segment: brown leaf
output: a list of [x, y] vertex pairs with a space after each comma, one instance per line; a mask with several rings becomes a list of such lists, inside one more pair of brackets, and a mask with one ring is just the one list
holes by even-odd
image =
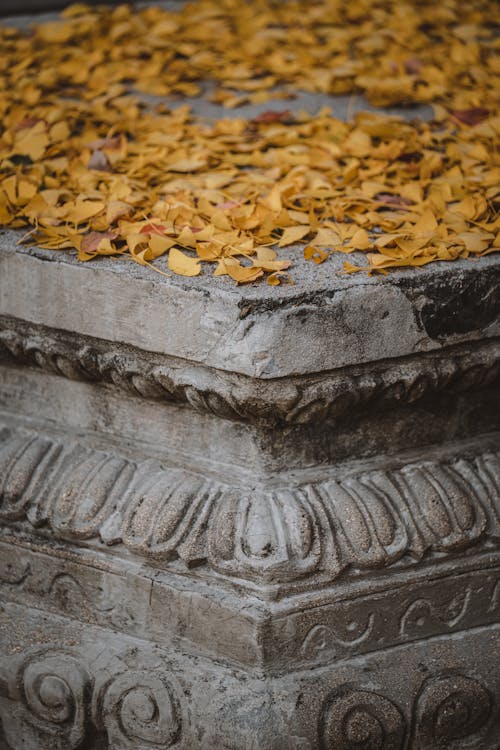
[[490, 114], [489, 108], [479, 107], [470, 108], [461, 110], [451, 110], [450, 114], [462, 123], [471, 126], [477, 125], [485, 120]]
[[292, 122], [294, 119], [293, 114], [289, 109], [282, 111], [269, 110], [261, 113], [252, 120], [257, 123], [277, 123], [275, 122], [285, 123]]

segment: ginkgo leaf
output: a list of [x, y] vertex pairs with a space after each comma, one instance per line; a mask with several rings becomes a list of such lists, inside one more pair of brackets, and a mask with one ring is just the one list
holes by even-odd
[[83, 236], [78, 249], [78, 259], [84, 261], [90, 260], [97, 255], [111, 255], [116, 253], [116, 248], [111, 244], [111, 240], [116, 238], [115, 232], [97, 232], [93, 231]]
[[428, 210], [422, 214], [413, 227], [413, 231], [418, 234], [419, 233], [430, 233], [434, 232], [437, 228], [438, 224], [434, 215], [430, 210]]
[[168, 268], [175, 273], [184, 276], [197, 276], [201, 271], [201, 266], [199, 261], [187, 255], [175, 247], [172, 247], [169, 252], [168, 261]]
[[12, 153], [16, 155], [29, 157], [34, 163], [43, 157], [50, 141], [48, 135], [44, 130], [43, 125], [41, 129], [37, 124], [31, 129], [27, 130], [23, 130], [16, 140]]
[[263, 260], [258, 259], [253, 261], [253, 266], [269, 272], [276, 272], [285, 270], [291, 266], [292, 262], [288, 260], [263, 261]]
[[321, 247], [335, 247], [341, 244], [341, 241], [338, 233], [332, 229], [323, 227], [319, 229], [313, 240], [313, 245]]
[[279, 242], [279, 248], [287, 245], [294, 244], [298, 242], [310, 233], [310, 227], [307, 225], [300, 225], [286, 228]]
[[261, 262], [271, 262], [277, 260], [277, 253], [272, 248], [266, 247], [258, 247], [256, 251], [257, 260]]
[[105, 209], [106, 205], [103, 201], [99, 201], [81, 200], [77, 199], [66, 215], [66, 221], [76, 224], [83, 223], [100, 213]]
[[305, 247], [303, 252], [305, 260], [313, 260], [317, 265], [323, 262], [327, 259], [329, 254], [321, 248], [316, 247], [311, 245]]
[[268, 285], [274, 286], [278, 286], [283, 283], [294, 284], [293, 279], [289, 273], [276, 271], [268, 275], [267, 280]]
[[159, 257], [175, 245], [177, 239], [170, 237], [162, 236], [155, 233], [150, 236], [148, 244], [151, 251], [151, 259]]
[[263, 276], [263, 271], [261, 268], [242, 266], [240, 262], [233, 258], [227, 258], [220, 261], [215, 275], [228, 275], [239, 284], [252, 282]]
[[194, 172], [202, 168], [206, 165], [206, 160], [202, 159], [182, 159], [168, 165], [169, 171], [184, 173]]
[[282, 208], [282, 202], [280, 189], [278, 185], [275, 185], [265, 198], [262, 199], [262, 204], [274, 212], [280, 212]]
[[359, 228], [354, 234], [351, 239], [349, 244], [353, 249], [358, 250], [366, 250], [372, 246], [372, 242], [365, 229]]

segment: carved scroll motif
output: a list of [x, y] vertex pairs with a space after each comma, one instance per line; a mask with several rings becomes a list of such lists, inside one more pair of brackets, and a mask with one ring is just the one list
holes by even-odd
[[471, 596], [471, 590], [469, 586], [464, 591], [454, 596], [443, 605], [438, 605], [427, 599], [420, 598], [412, 602], [400, 619], [400, 635], [405, 636], [413, 636], [436, 628], [440, 629], [444, 626], [451, 629], [457, 625], [464, 617], [468, 608]]
[[319, 721], [319, 730], [322, 750], [460, 750], [485, 750], [491, 746], [483, 743], [491, 727], [493, 703], [488, 689], [470, 676], [445, 673], [427, 679], [423, 684], [415, 700], [411, 714], [407, 719], [396, 703], [377, 692], [350, 685], [346, 685], [326, 699]]
[[355, 647], [369, 641], [374, 629], [375, 617], [374, 613], [369, 613], [366, 622], [361, 624], [352, 620], [347, 623], [344, 628], [344, 632], [340, 633], [339, 628], [323, 625], [314, 625], [307, 633], [301, 645], [301, 653], [306, 659], [317, 656], [323, 652], [334, 652], [336, 646], [342, 646]]
[[[6, 687], [6, 696], [0, 695], [0, 716], [7, 741], [12, 748], [28, 747], [43, 750], [77, 750], [93, 746], [92, 739], [97, 731], [103, 731], [107, 737], [110, 750], [152, 750], [172, 748], [179, 742], [182, 732], [182, 719], [177, 695], [170, 679], [161, 671], [128, 670], [114, 675], [110, 665], [101, 666], [94, 676], [78, 654], [51, 648], [44, 652], [35, 652], [26, 656]], [[107, 676], [103, 684], [96, 684], [102, 672]]]
[[321, 746], [322, 750], [392, 750], [401, 750], [406, 733], [406, 722], [400, 709], [389, 699], [377, 693], [364, 690], [346, 688], [331, 697], [320, 720]]
[[94, 714], [97, 727], [105, 728], [111, 746], [125, 750], [135, 750], [139, 748], [171, 748], [179, 738], [181, 730], [180, 714], [173, 690], [168, 680], [163, 676], [159, 676], [143, 671], [130, 670], [113, 678], [105, 685], [100, 694], [94, 697]]
[[330, 479], [300, 487], [250, 491], [243, 487], [232, 487], [185, 470], [165, 467], [152, 460], [135, 462], [111, 452], [95, 450], [71, 440], [54, 439], [25, 429], [0, 428], [0, 523], [27, 520], [33, 527], [48, 526], [56, 539], [99, 539], [107, 545], [120, 544], [141, 557], [161, 561], [180, 559], [189, 565], [204, 564], [221, 573], [265, 584], [282, 584], [315, 575], [332, 580], [348, 569], [367, 570], [388, 566], [399, 561], [408, 565], [429, 556], [462, 550], [480, 543], [497, 544], [500, 539], [500, 454], [490, 451], [466, 458], [411, 462], [398, 469], [371, 469], [340, 479]]
[[49, 747], [53, 750], [77, 750], [87, 734], [89, 701], [91, 686], [91, 680], [86, 670], [75, 657], [68, 653], [60, 651], [48, 651], [26, 658], [12, 681], [10, 697], [15, 701], [5, 706], [1, 716], [4, 733], [11, 747]]
[[429, 679], [424, 685], [418, 698], [415, 715], [415, 727], [412, 750], [429, 750], [434, 747], [443, 750], [455, 750], [455, 748], [480, 748], [485, 747], [481, 740], [490, 720], [493, 706], [491, 697], [487, 689], [469, 676], [458, 675], [445, 675]]

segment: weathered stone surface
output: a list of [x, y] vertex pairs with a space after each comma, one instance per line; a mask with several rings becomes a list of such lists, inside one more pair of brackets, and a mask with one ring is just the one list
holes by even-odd
[[0, 673], [0, 695], [4, 734], [13, 746], [75, 750], [81, 747], [97, 750], [108, 747], [147, 750], [155, 748], [251, 750], [298, 750], [371, 747], [424, 750], [447, 748], [496, 748], [500, 729], [496, 697], [500, 689], [497, 650], [498, 625], [444, 638], [341, 663], [335, 668], [319, 668], [273, 677], [229, 667], [173, 649], [64, 619], [5, 604], [0, 611], [0, 628], [4, 628], [7, 651]]
[[144, 268], [110, 260], [90, 266], [49, 251], [21, 251], [13, 246], [16, 235], [10, 232], [3, 234], [0, 249], [0, 271], [3, 281], [0, 314], [63, 330], [125, 344], [151, 352], [176, 357], [221, 370], [266, 379], [320, 372], [441, 349], [447, 345], [500, 336], [500, 260], [494, 255], [478, 261], [436, 264], [432, 269], [396, 272], [386, 277], [338, 276], [333, 262], [308, 271], [304, 261], [296, 263], [296, 285], [275, 288], [257, 284], [250, 288], [238, 288], [213, 277], [167, 279]]

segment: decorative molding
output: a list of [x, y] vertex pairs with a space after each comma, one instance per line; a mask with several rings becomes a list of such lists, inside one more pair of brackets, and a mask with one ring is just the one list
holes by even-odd
[[328, 697], [324, 704], [319, 723], [322, 750], [358, 750], [375, 748], [382, 750], [454, 750], [460, 748], [486, 748], [482, 741], [491, 724], [493, 703], [488, 689], [472, 677], [456, 673], [444, 673], [425, 680], [415, 701], [411, 716], [406, 719], [402, 709], [392, 700], [377, 692], [350, 685], [344, 686]]
[[[252, 658], [252, 663], [276, 670], [291, 669], [338, 663], [345, 659], [479, 627], [487, 627], [498, 622], [500, 555], [486, 554], [486, 562], [473, 556], [474, 563], [464, 570], [464, 560], [448, 565], [445, 576], [433, 580], [406, 570], [401, 591], [401, 575], [396, 585], [387, 577], [382, 589], [373, 590], [373, 577], [368, 577], [362, 588], [347, 594], [345, 598], [325, 605], [321, 589], [315, 598], [312, 583], [298, 593], [294, 590], [293, 611], [284, 613], [272, 603], [252, 615], [251, 623], [262, 630], [262, 639]], [[158, 576], [144, 568], [123, 575], [123, 571], [103, 563], [96, 568], [95, 557], [86, 550], [68, 557], [61, 549], [56, 556], [51, 544], [16, 539], [16, 545], [9, 533], [0, 542], [0, 596], [13, 602], [146, 639], [153, 633], [160, 640], [170, 640], [175, 633], [186, 636], [176, 614], [190, 596], [189, 590], [180, 595], [176, 604], [165, 607], [164, 602], [173, 602], [169, 576]], [[216, 647], [218, 656], [227, 657], [228, 645], [223, 639]], [[193, 632], [198, 632], [192, 615], [189, 621]], [[202, 616], [198, 626], [205, 632], [206, 624]], [[214, 617], [218, 608], [211, 604]], [[206, 579], [206, 570], [198, 574]], [[244, 600], [239, 590], [239, 602]]]
[[389, 362], [375, 363], [302, 377], [290, 377], [272, 380], [256, 379], [207, 367], [203, 365], [145, 351], [118, 343], [46, 328], [11, 318], [0, 317], [0, 358], [36, 367], [70, 379], [112, 384], [132, 395], [178, 403], [186, 403], [197, 410], [208, 412], [223, 418], [251, 421], [268, 425], [305, 424], [337, 420], [359, 410], [400, 403], [411, 404], [427, 396], [446, 391], [455, 393], [488, 386], [500, 380], [500, 348], [498, 340], [493, 339], [402, 358]]
[[275, 616], [272, 620], [271, 632], [266, 634], [264, 649], [265, 656], [277, 669], [287, 669], [338, 664], [346, 659], [427, 640], [498, 623], [498, 588], [500, 559], [497, 554], [496, 567], [481, 567], [480, 562], [465, 573], [460, 565], [451, 565], [446, 576], [432, 580], [431, 576], [421, 576], [420, 580], [406, 571], [403, 581], [391, 582], [382, 590], [373, 590], [374, 577], [368, 578], [362, 590], [347, 593], [345, 599], [317, 607], [312, 605], [309, 589], [300, 600], [301, 611]]
[[107, 545], [120, 544], [138, 556], [163, 564], [179, 558], [188, 566], [203, 564], [225, 576], [249, 580], [261, 585], [284, 584], [313, 576], [332, 581], [348, 570], [358, 572], [396, 565], [410, 565], [436, 554], [439, 558], [480, 544], [497, 545], [500, 538], [500, 453], [490, 450], [466, 457], [415, 461], [398, 468], [359, 471], [342, 479], [329, 479], [299, 487], [266, 490], [232, 486], [176, 468], [166, 468], [151, 460], [134, 462], [115, 453], [94, 450], [73, 440], [57, 439], [22, 428], [0, 427], [0, 522], [6, 524], [27, 521], [33, 527], [47, 526], [56, 540], [100, 540]]

